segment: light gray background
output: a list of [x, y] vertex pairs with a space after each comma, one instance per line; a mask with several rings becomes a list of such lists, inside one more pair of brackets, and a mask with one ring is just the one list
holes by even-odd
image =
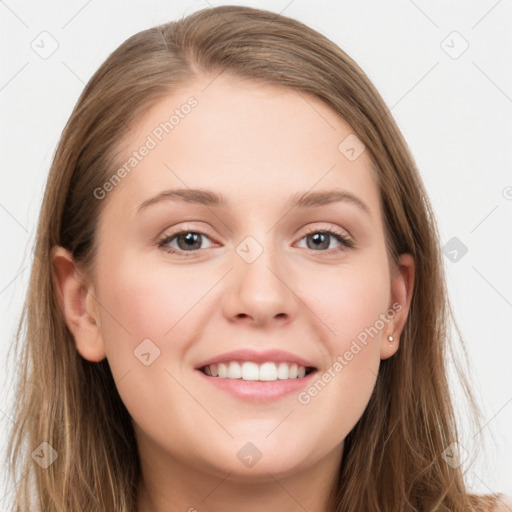
[[[411, 148], [431, 198], [438, 219], [443, 246], [454, 236], [469, 250], [455, 262], [444, 256], [452, 304], [472, 362], [470, 377], [485, 415], [483, 432], [490, 440], [467, 474], [468, 483], [475, 492], [501, 491], [512, 495], [512, 337], [509, 330], [512, 317], [512, 159], [509, 152], [512, 139], [512, 0], [456, 1], [397, 0], [385, 2], [270, 0], [254, 2], [226, 2], [262, 8], [294, 17], [329, 37], [357, 61], [382, 94]], [[160, 1], [133, 2], [88, 0], [29, 2], [0, 1], [0, 49], [2, 60], [0, 75], [1, 142], [0, 161], [0, 225], [2, 240], [0, 275], [0, 354], [3, 368], [26, 289], [30, 269], [32, 245], [46, 178], [59, 136], [84, 85], [110, 52], [135, 32], [220, 2]], [[10, 412], [11, 395], [2, 391], [0, 407], [0, 428], [3, 455], [6, 445], [6, 429], [11, 425]], [[467, 417], [458, 387], [454, 387], [461, 423], [463, 445], [473, 454], [472, 435], [466, 428]], [[0, 491], [0, 510], [6, 509], [12, 486]], [[48, 57], [53, 44], [59, 47]]]

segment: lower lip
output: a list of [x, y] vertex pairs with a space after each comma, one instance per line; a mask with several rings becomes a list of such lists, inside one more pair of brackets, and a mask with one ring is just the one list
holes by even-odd
[[242, 379], [237, 379], [221, 378], [208, 376], [199, 370], [197, 370], [201, 377], [207, 380], [207, 382], [219, 389], [226, 391], [239, 398], [255, 402], [265, 402], [278, 399], [291, 394], [298, 392], [310, 384], [317, 371], [314, 371], [302, 378], [276, 380], [274, 381], [246, 381]]

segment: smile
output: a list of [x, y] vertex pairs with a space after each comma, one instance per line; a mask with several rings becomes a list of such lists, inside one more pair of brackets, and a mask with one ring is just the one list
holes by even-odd
[[250, 361], [230, 361], [207, 365], [199, 369], [206, 375], [224, 379], [241, 379], [247, 381], [270, 381], [294, 379], [300, 379], [304, 377], [315, 370], [315, 368], [302, 366], [291, 362], [265, 362], [262, 364]]

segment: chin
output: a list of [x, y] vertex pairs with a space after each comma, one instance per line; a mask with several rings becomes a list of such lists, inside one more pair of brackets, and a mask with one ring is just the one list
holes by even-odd
[[220, 472], [230, 475], [230, 480], [243, 481], [251, 480], [254, 484], [254, 478], [261, 478], [261, 481], [267, 481], [273, 477], [285, 476], [305, 469], [315, 462], [315, 459], [299, 440], [295, 437], [289, 437], [287, 441], [276, 438], [276, 442], [265, 441], [262, 434], [262, 440], [246, 441], [232, 440], [231, 446], [223, 447], [221, 453], [213, 454], [201, 463], [201, 468], [211, 467], [217, 475]]

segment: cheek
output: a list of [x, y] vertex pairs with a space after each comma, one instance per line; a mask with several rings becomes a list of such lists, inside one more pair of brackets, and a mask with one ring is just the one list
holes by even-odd
[[346, 276], [335, 285], [331, 284], [331, 292], [321, 296], [317, 293], [315, 312], [329, 328], [323, 348], [326, 352], [327, 367], [322, 369], [309, 387], [297, 397], [299, 402], [303, 406], [302, 415], [314, 417], [318, 428], [325, 428], [333, 443], [345, 437], [352, 429], [364, 412], [374, 388], [380, 364], [380, 344], [385, 323], [381, 318], [386, 313], [388, 292], [389, 290], [385, 283], [373, 280], [370, 286], [358, 277]]
[[[186, 311], [187, 302], [183, 296], [183, 284], [170, 279], [164, 280], [161, 275], [157, 276], [154, 270], [118, 259], [115, 264], [109, 264], [105, 257], [102, 278], [99, 280], [98, 301], [101, 305], [101, 332], [108, 361], [116, 383], [123, 379], [121, 388], [133, 395], [122, 399], [126, 402], [140, 403], [141, 395], [150, 391], [151, 386], [168, 365], [166, 359], [169, 353], [165, 346], [173, 337], [173, 352], [179, 358], [181, 351], [179, 329], [183, 325], [179, 321]], [[129, 383], [137, 383], [136, 387]]]
[[342, 267], [315, 277], [301, 286], [301, 295], [307, 305], [321, 321], [331, 341], [331, 354], [347, 350], [351, 340], [359, 336], [363, 338], [367, 329], [371, 330], [373, 339], [376, 335], [372, 327], [376, 327], [380, 334], [384, 325], [381, 319], [389, 308], [390, 286], [389, 277], [382, 265], [367, 265], [363, 267], [358, 265], [353, 267]]
[[323, 275], [307, 288], [302, 290], [303, 296], [308, 298], [308, 306], [322, 322], [322, 328], [326, 334], [324, 347], [327, 358], [331, 363], [299, 398], [299, 402], [311, 411], [316, 407], [321, 410], [325, 408], [331, 410], [333, 423], [347, 434], [364, 411], [374, 387], [380, 364], [380, 345], [384, 330], [391, 317], [388, 312], [390, 291], [390, 285], [388, 273], [381, 263], [375, 262], [355, 267], [344, 267]]
[[[97, 293], [101, 304], [101, 331], [110, 368], [123, 402], [134, 420], [141, 423], [173, 425], [171, 412], [190, 402], [171, 375], [181, 381], [181, 373], [187, 364], [186, 351], [194, 337], [192, 325], [200, 312], [200, 299], [213, 283], [207, 283], [188, 279], [186, 273], [153, 267], [144, 269], [144, 265], [128, 264], [118, 261], [115, 266], [104, 267], [105, 274]], [[160, 403], [164, 396], [167, 401]], [[165, 408], [170, 409], [163, 414]]]
[[200, 309], [200, 302], [205, 293], [215, 282], [214, 276], [204, 276], [200, 279], [184, 266], [172, 269], [163, 265], [150, 267], [142, 262], [138, 265], [135, 259], [133, 263], [120, 263], [104, 272], [109, 278], [102, 281], [100, 297], [103, 306], [102, 323], [102, 330], [108, 350], [112, 352], [121, 347], [135, 349], [140, 342], [147, 338], [152, 339], [158, 345], [164, 347], [171, 339], [174, 350], [184, 337], [186, 324], [191, 322], [194, 317], [194, 310]]

